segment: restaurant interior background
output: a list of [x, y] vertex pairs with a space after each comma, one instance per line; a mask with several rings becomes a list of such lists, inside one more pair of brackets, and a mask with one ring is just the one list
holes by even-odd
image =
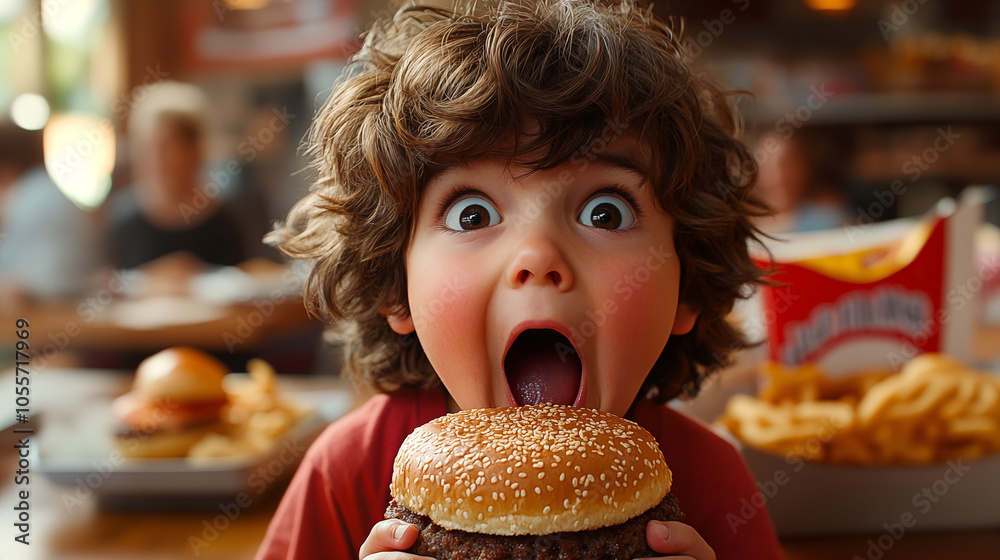
[[[299, 295], [304, 271], [260, 240], [307, 190], [313, 176], [300, 147], [313, 115], [360, 44], [356, 36], [376, 17], [389, 13], [386, 0], [5, 0], [0, 3], [0, 114], [21, 129], [44, 131], [44, 166], [58, 190], [20, 204], [5, 167], [0, 168], [0, 319], [8, 332], [19, 316], [32, 321], [33, 369], [82, 368], [131, 370], [143, 358], [168, 346], [189, 345], [214, 353], [233, 371], [245, 371], [248, 358], [265, 358], [283, 378], [318, 377], [336, 379], [340, 356], [322, 337], [323, 322], [305, 314]], [[685, 43], [698, 68], [729, 87], [750, 92], [737, 101], [746, 116], [746, 137], [762, 168], [760, 191], [779, 212], [760, 224], [770, 233], [816, 229], [923, 215], [942, 197], [955, 196], [968, 185], [1000, 183], [1000, 3], [972, 0], [675, 0], [655, 2], [654, 11], [684, 18]], [[188, 82], [201, 88], [209, 100], [205, 194], [235, 215], [246, 259], [237, 266], [194, 266], [192, 275], [180, 277], [159, 267], [114, 268], [108, 257], [115, 203], [132, 189], [136, 174], [129, 142], [129, 117], [151, 88], [163, 81]], [[162, 536], [153, 536], [161, 519], [102, 517], [98, 526], [111, 534], [132, 521], [149, 528], [142, 543], [106, 533], [127, 551], [172, 550], [169, 540], [179, 538], [188, 557], [190, 533], [202, 536], [206, 558], [241, 557], [238, 541], [258, 542], [267, 513], [244, 515], [246, 527], [211, 539], [200, 527], [204, 517], [173, 518]], [[46, 535], [55, 557], [69, 557], [76, 548], [110, 559], [118, 549], [102, 548], [92, 526], [66, 521], [65, 493], [36, 523], [58, 526]], [[99, 249], [82, 270], [43, 264], [46, 254], [73, 237]], [[48, 406], [85, 400], [87, 380], [78, 380], [78, 393], [49, 398]], [[14, 338], [5, 333], [0, 357], [12, 365]], [[987, 203], [985, 221], [1000, 224], [1000, 204]], [[50, 291], [43, 274], [69, 279]], [[983, 242], [996, 248], [1000, 235], [986, 229]], [[19, 134], [6, 122], [7, 141], [21, 142]], [[13, 374], [4, 377], [4, 387], [12, 386]], [[0, 474], [12, 474], [6, 460]]]
[[[918, 215], [970, 184], [994, 184], [1000, 176], [1000, 38], [1000, 6], [976, 1], [722, 0], [704, 2], [682, 0], [653, 4], [656, 11], [684, 18], [686, 43], [697, 67], [727, 86], [750, 93], [738, 99], [747, 119], [747, 136], [762, 169], [761, 192], [781, 213], [762, 225], [769, 231], [813, 229]], [[175, 2], [94, 0], [10, 0], [0, 12], [0, 25], [6, 38], [0, 66], [0, 105], [19, 125], [46, 128], [46, 168], [59, 187], [96, 229], [97, 243], [106, 243], [116, 199], [135, 182], [128, 140], [128, 118], [149, 87], [163, 80], [189, 82], [203, 88], [210, 102], [205, 192], [234, 211], [246, 257], [281, 262], [283, 256], [259, 240], [305, 191], [312, 177], [300, 147], [313, 114], [358, 46], [358, 33], [388, 6], [383, 0], [351, 1], [309, 0], [184, 0]], [[287, 372], [329, 371], [337, 357], [321, 347], [315, 328], [303, 338], [299, 330], [264, 349]], [[100, 366], [132, 366], [146, 346], [127, 357], [111, 348], [56, 343], [50, 357]], [[94, 267], [56, 296], [87, 296], [110, 285]], [[33, 267], [9, 254], [4, 266], [7, 300], [19, 273], [8, 269]], [[30, 275], [21, 275], [19, 293], [46, 298]], [[997, 204], [990, 204], [986, 219], [1000, 222]], [[941, 135], [945, 150], [927, 150]], [[237, 368], [248, 352], [229, 361]], [[44, 239], [31, 241], [44, 251]]]

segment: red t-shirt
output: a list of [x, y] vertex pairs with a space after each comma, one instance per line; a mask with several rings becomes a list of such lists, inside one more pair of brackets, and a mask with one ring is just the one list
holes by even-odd
[[[393, 460], [403, 440], [413, 429], [448, 412], [442, 391], [375, 396], [361, 407], [328, 427], [306, 453], [270, 524], [255, 560], [300, 560], [320, 558], [358, 559], [358, 552], [374, 524], [381, 520], [390, 499], [389, 490]], [[711, 545], [719, 559], [738, 558], [775, 559], [783, 558], [766, 509], [747, 509], [758, 489], [737, 450], [701, 423], [670, 408], [643, 399], [634, 406], [629, 417], [650, 431], [659, 443], [674, 477], [671, 491], [678, 499], [686, 521]]]

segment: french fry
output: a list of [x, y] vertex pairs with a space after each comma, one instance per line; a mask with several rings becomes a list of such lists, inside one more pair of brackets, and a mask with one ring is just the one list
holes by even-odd
[[920, 384], [918, 389], [911, 393], [912, 398], [905, 400], [901, 399], [890, 406], [886, 412], [890, 418], [918, 418], [925, 417], [935, 412], [940, 405], [957, 391], [957, 383], [950, 379], [938, 378], [928, 380]]
[[884, 381], [873, 386], [862, 398], [858, 406], [858, 418], [861, 424], [871, 424], [874, 420], [883, 415], [889, 406], [900, 398], [900, 392], [904, 390], [910, 382], [899, 376], [889, 377]]
[[962, 375], [957, 381], [957, 389], [955, 393], [949, 401], [943, 404], [939, 410], [939, 416], [944, 419], [960, 418], [971, 405], [977, 394], [979, 385], [974, 377], [966, 375]]
[[805, 366], [798, 370], [789, 369], [780, 364], [770, 362], [765, 367], [769, 383], [760, 394], [760, 398], [765, 401], [776, 404], [784, 401], [799, 402], [806, 400], [815, 400], [818, 396], [818, 387], [821, 377], [820, 371], [813, 366]]
[[197, 443], [189, 454], [193, 457], [228, 457], [250, 455], [267, 450], [283, 435], [300, 421], [308, 411], [285, 402], [278, 390], [276, 373], [271, 365], [261, 359], [251, 359], [248, 363], [248, 378], [236, 378], [226, 388], [229, 395], [229, 405], [223, 410], [223, 418], [227, 427], [222, 433], [211, 434]]
[[996, 442], [1000, 433], [1000, 427], [995, 419], [983, 416], [972, 416], [952, 419], [947, 425], [947, 437], [953, 441], [964, 441], [977, 440], [987, 442]]
[[259, 391], [266, 394], [273, 395], [276, 393], [276, 373], [271, 365], [267, 362], [258, 358], [253, 358], [248, 361], [247, 365], [249, 376], [257, 385]]
[[972, 415], [997, 415], [998, 400], [1000, 402], [1000, 390], [996, 383], [988, 382], [984, 382], [979, 384], [976, 397], [968, 408], [968, 412]]
[[825, 421], [830, 423], [834, 429], [839, 430], [852, 427], [855, 422], [855, 412], [853, 407], [847, 403], [836, 401], [804, 401], [793, 408], [793, 415], [800, 420], [806, 420], [821, 423]]

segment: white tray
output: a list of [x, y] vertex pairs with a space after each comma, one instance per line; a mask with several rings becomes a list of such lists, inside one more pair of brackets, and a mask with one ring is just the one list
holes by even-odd
[[120, 507], [163, 507], [173, 503], [180, 507], [197, 507], [201, 504], [219, 503], [217, 499], [247, 493], [253, 500], [291, 476], [309, 445], [327, 425], [347, 412], [353, 401], [353, 394], [346, 390], [299, 392], [283, 391], [287, 399], [314, 409], [267, 451], [251, 457], [208, 459], [173, 458], [167, 459], [126, 459], [116, 450], [112, 433], [108, 401], [94, 401], [74, 409], [71, 415], [54, 424], [46, 421], [32, 449], [31, 464], [55, 483], [66, 487], [66, 500], [85, 500], [95, 495], [105, 505]]

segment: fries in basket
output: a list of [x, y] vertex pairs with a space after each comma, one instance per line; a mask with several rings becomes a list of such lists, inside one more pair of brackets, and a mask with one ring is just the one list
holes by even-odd
[[859, 373], [843, 379], [830, 379], [812, 364], [790, 369], [774, 362], [764, 366], [768, 381], [757, 396], [734, 395], [717, 423], [748, 444], [771, 453], [836, 464], [923, 464], [961, 458], [974, 458], [1000, 451], [1000, 380], [939, 354], [924, 354], [913, 359], [897, 374], [876, 371]]

